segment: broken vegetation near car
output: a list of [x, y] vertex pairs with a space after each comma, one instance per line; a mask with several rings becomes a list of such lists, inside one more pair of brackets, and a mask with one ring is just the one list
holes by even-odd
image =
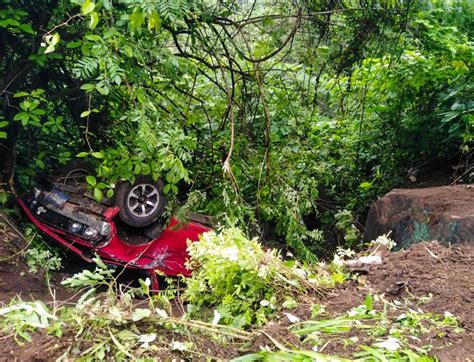
[[[123, 358], [197, 359], [216, 358], [239, 361], [272, 360], [296, 360], [347, 361], [351, 359], [381, 361], [395, 359], [399, 361], [436, 361], [430, 355], [433, 346], [426, 341], [443, 341], [447, 336], [462, 335], [465, 331], [459, 319], [448, 311], [437, 313], [425, 311], [433, 296], [427, 295], [390, 299], [378, 290], [364, 287], [363, 276], [349, 273], [337, 257], [333, 263], [320, 262], [310, 266], [272, 250], [265, 250], [257, 240], [247, 238], [237, 227], [204, 233], [200, 242], [190, 244], [190, 266], [196, 272], [186, 280], [167, 278], [168, 288], [152, 295], [150, 279], [140, 280], [140, 287], [116, 289], [116, 271], [110, 269], [98, 258], [95, 271], [86, 270], [64, 281], [65, 286], [81, 291], [81, 295], [74, 305], [67, 304], [14, 301], [0, 310], [0, 328], [5, 335], [12, 336], [22, 346], [40, 336], [46, 336], [50, 346], [45, 352], [49, 358], [84, 358], [88, 359]], [[366, 294], [361, 303], [337, 312], [331, 311], [331, 302], [339, 289], [357, 283]], [[368, 253], [384, 244], [378, 243]], [[147, 297], [139, 302], [135, 297]], [[183, 281], [189, 286], [183, 289]]]
[[[104, 358], [109, 355], [117, 358], [153, 356], [160, 352], [167, 356], [211, 357], [205, 351], [200, 352], [194, 344], [208, 338], [215, 347], [229, 345], [236, 349], [245, 347], [262, 333], [248, 330], [255, 323], [262, 326], [279, 315], [285, 309], [294, 309], [301, 301], [306, 303], [316, 296], [321, 296], [330, 288], [348, 277], [338, 266], [322, 264], [311, 268], [294, 260], [283, 260], [276, 251], [266, 250], [254, 239], [248, 240], [240, 230], [235, 228], [203, 234], [200, 242], [190, 244], [190, 268], [196, 269], [192, 276], [185, 281], [189, 286], [183, 294], [178, 281], [168, 278], [169, 287], [155, 295], [151, 294], [150, 279], [140, 280], [141, 287], [117, 291], [113, 272], [100, 259], [96, 259], [97, 266], [94, 272], [86, 270], [64, 281], [64, 286], [83, 290], [82, 295], [73, 307], [61, 306], [52, 311], [45, 306], [38, 306], [20, 301], [0, 311], [0, 324], [5, 333], [13, 333], [20, 343], [31, 339], [31, 335], [40, 329], [44, 329], [55, 338], [70, 335], [76, 336], [71, 346], [62, 355], [69, 358], [78, 357], [77, 351], [90, 358]], [[177, 314], [175, 306], [186, 302], [186, 308]], [[137, 304], [133, 299], [138, 296], [147, 296], [146, 300]], [[173, 341], [166, 338], [170, 333], [174, 334]], [[205, 253], [212, 246], [213, 253]], [[107, 291], [98, 293], [105, 286]], [[40, 317], [41, 323], [33, 322]]]
[[[20, 223], [19, 232], [0, 231], [0, 302], [0, 350], [5, 360], [231, 360], [356, 360], [369, 361], [458, 360], [474, 355], [473, 244], [445, 248], [431, 241], [411, 247], [412, 242], [442, 237], [448, 243], [471, 239], [473, 185], [429, 189], [425, 195], [438, 201], [430, 205], [411, 203], [423, 193], [419, 190], [391, 193], [398, 202], [375, 210], [381, 222], [371, 223], [366, 216], [370, 203], [395, 187], [421, 187], [473, 182], [474, 108], [473, 95], [474, 9], [472, 0], [343, 0], [301, 1], [275, 0], [68, 0], [46, 1], [2, 0], [0, 19], [0, 206]], [[209, 213], [219, 222], [210, 233], [206, 218], [196, 218], [175, 209], [188, 199], [188, 210]], [[366, 248], [366, 242], [390, 231], [403, 251], [387, 252], [388, 238]], [[36, 181], [41, 172], [53, 182]]]

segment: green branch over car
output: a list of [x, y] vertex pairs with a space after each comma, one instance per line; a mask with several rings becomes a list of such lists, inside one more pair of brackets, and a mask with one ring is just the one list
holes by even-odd
[[467, 1], [381, 1], [299, 2], [277, 1], [271, 6], [251, 1], [132, 0], [128, 1], [63, 0], [38, 4], [22, 0], [5, 0], [0, 15], [0, 93], [1, 99], [0, 120], [1, 198], [26, 189], [37, 171], [49, 172], [78, 156], [88, 159], [97, 170], [97, 181], [92, 191], [96, 199], [112, 197], [114, 185], [123, 179], [133, 183], [140, 174], [165, 181], [163, 192], [180, 203], [188, 192], [200, 193], [198, 209], [226, 223], [244, 225], [249, 233], [273, 238], [305, 260], [314, 260], [339, 244], [354, 245], [360, 243], [361, 223], [367, 203], [426, 164], [455, 163], [466, 179], [472, 147], [473, 104], [472, 99], [472, 5]]

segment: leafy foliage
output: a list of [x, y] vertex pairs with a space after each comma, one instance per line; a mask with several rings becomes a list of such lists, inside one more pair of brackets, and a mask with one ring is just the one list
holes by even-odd
[[39, 270], [43, 270], [47, 272], [55, 271], [60, 269], [61, 265], [61, 260], [59, 257], [55, 256], [48, 250], [43, 250], [32, 248], [26, 251], [26, 256], [27, 262], [29, 269], [31, 273], [35, 273]]
[[[50, 313], [47, 307], [40, 301], [36, 301], [28, 303], [26, 302], [13, 303], [9, 306], [0, 309], [0, 316], [2, 316], [4, 324], [2, 330], [4, 332], [8, 332], [13, 329], [17, 335], [28, 341], [32, 340], [31, 336], [28, 332], [34, 331], [38, 328], [47, 328], [52, 320], [54, 321], [56, 317]], [[21, 343], [23, 342], [19, 341], [17, 342]]]
[[316, 266], [310, 268], [293, 260], [283, 261], [275, 250], [264, 250], [256, 239], [248, 240], [238, 228], [224, 229], [221, 233], [210, 232], [203, 234], [199, 242], [190, 244], [188, 248], [191, 259], [189, 267], [194, 270], [193, 274], [187, 281], [187, 287], [184, 297], [190, 303], [189, 308], [191, 315], [201, 315], [207, 308], [214, 308], [220, 320], [225, 324], [229, 324], [235, 327], [241, 327], [256, 323], [261, 325], [266, 321], [268, 316], [288, 305], [294, 305], [313, 294], [321, 294], [322, 290], [344, 280], [344, 274], [337, 266], [332, 266], [332, 272]]
[[[111, 197], [117, 180], [133, 180], [142, 173], [165, 180], [165, 192], [182, 200], [189, 189], [202, 191], [201, 211], [275, 241], [309, 261], [341, 244], [357, 245], [366, 204], [394, 185], [420, 173], [423, 166], [441, 163], [456, 165], [459, 177], [469, 182], [472, 147], [472, 6], [468, 1], [426, 2], [365, 1], [304, 3], [277, 1], [270, 6], [255, 2], [174, 0], [62, 1], [46, 12], [23, 0], [8, 0], [0, 15], [0, 30], [2, 37], [0, 69], [5, 76], [0, 83], [2, 102], [0, 125], [2, 183], [21, 190], [28, 188], [38, 168], [47, 172], [77, 156], [88, 158], [98, 169], [93, 192], [97, 199]], [[342, 226], [340, 216], [346, 211], [352, 214], [352, 220]], [[12, 171], [17, 175], [17, 183], [11, 182]]]

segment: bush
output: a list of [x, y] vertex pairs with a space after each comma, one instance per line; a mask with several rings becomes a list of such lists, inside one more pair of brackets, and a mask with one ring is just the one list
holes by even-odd
[[213, 231], [201, 235], [200, 242], [190, 244], [188, 251], [191, 257], [188, 266], [194, 270], [192, 277], [188, 279], [188, 287], [183, 297], [190, 303], [190, 316], [213, 311], [214, 323], [221, 322], [237, 327], [247, 326], [253, 323], [263, 324], [269, 315], [283, 308], [290, 308], [314, 293], [321, 293], [324, 287], [332, 286], [338, 281], [344, 280], [344, 274], [332, 263], [328, 268], [315, 264], [313, 269], [292, 259], [284, 261], [277, 250], [264, 250], [256, 238], [248, 239], [239, 228], [227, 228], [218, 233]]

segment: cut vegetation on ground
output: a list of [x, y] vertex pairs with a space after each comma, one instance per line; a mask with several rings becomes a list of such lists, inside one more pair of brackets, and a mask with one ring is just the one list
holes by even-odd
[[[381, 361], [392, 359], [412, 361], [422, 358], [427, 361], [437, 358], [448, 361], [461, 360], [473, 354], [473, 318], [469, 308], [473, 295], [472, 244], [446, 248], [435, 242], [416, 244], [406, 251], [388, 252], [384, 237], [363, 254], [381, 256], [382, 264], [348, 268], [343, 261], [352, 253], [341, 250], [333, 263], [322, 263], [306, 266], [286, 257], [282, 258], [274, 251], [264, 251], [255, 240], [248, 240], [237, 228], [204, 235], [202, 243], [193, 244], [192, 262], [199, 266], [186, 289], [176, 281], [169, 280], [170, 286], [158, 295], [149, 297], [149, 284], [144, 280], [140, 288], [116, 290], [112, 272], [100, 263], [94, 272], [84, 271], [62, 283], [84, 289], [76, 302], [64, 302], [57, 297], [31, 302], [21, 297], [6, 304], [0, 309], [0, 324], [3, 335], [0, 340], [0, 349], [4, 355], [23, 359], [50, 360], [54, 358], [131, 358], [148, 357], [168, 359], [179, 358], [203, 359], [208, 358], [235, 359], [243, 361], [283, 359], [302, 360], [335, 360], [354, 359]], [[3, 279], [2, 291], [8, 290], [8, 280]], [[209, 254], [203, 250], [215, 250]]]

